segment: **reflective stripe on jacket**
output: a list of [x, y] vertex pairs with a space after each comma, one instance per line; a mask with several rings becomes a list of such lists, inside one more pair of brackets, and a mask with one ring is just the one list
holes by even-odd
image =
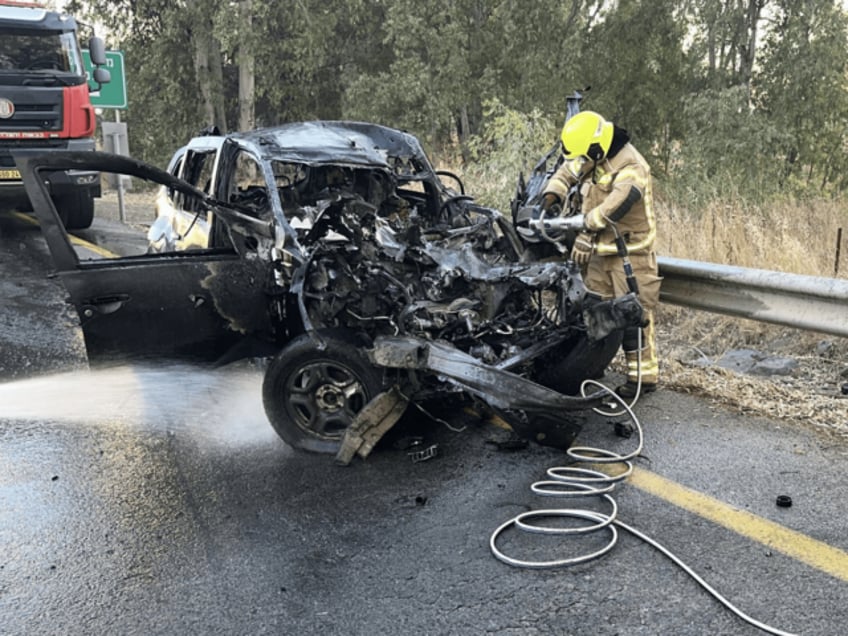
[[544, 193], [554, 193], [564, 201], [571, 186], [580, 182], [587, 230], [593, 232], [597, 254], [608, 255], [617, 253], [613, 223], [625, 238], [630, 253], [645, 253], [651, 251], [656, 235], [656, 220], [653, 212], [650, 167], [646, 161], [633, 145], [628, 143], [613, 157], [596, 163], [583, 158], [566, 162], [559, 168], [546, 185]]

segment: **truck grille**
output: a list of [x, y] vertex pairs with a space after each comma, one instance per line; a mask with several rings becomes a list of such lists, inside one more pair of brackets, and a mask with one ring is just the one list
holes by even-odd
[[14, 105], [14, 113], [10, 119], [0, 119], [0, 132], [33, 132], [56, 131], [61, 130], [62, 124], [62, 90], [51, 87], [31, 87], [24, 89], [20, 87], [0, 87], [0, 96], [11, 100]]

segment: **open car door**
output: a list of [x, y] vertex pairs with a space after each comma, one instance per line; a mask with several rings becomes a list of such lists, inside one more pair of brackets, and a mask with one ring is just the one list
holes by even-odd
[[[224, 362], [252, 355], [274, 338], [265, 286], [269, 279], [267, 259], [245, 258], [228, 242], [216, 242], [215, 246], [196, 246], [191, 249], [155, 252], [149, 249], [147, 230], [157, 217], [156, 206], [170, 205], [202, 216], [211, 205], [208, 195], [168, 173], [131, 158], [96, 152], [57, 152], [42, 154], [19, 152], [14, 156], [59, 275], [78, 313], [91, 363], [114, 360], [163, 358], [212, 362]], [[98, 201], [92, 228], [70, 234], [63, 226], [49, 195], [49, 184], [43, 176], [58, 169], [84, 169], [133, 178], [133, 192], [126, 214], [106, 197]]]

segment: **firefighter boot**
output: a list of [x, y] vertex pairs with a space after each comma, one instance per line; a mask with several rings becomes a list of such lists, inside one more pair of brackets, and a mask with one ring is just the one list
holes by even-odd
[[642, 331], [642, 349], [639, 349], [639, 329], [626, 330], [623, 344], [627, 366], [627, 382], [616, 389], [616, 393], [623, 398], [630, 399], [636, 397], [640, 387], [642, 395], [656, 391], [658, 380], [658, 362], [656, 353], [652, 312], [645, 312], [648, 323]]

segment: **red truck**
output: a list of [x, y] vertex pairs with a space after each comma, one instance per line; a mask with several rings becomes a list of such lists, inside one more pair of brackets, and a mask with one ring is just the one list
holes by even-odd
[[[77, 35], [77, 23], [73, 17], [46, 9], [35, 3], [0, 0], [0, 208], [30, 209], [29, 201], [11, 152], [17, 149], [72, 150], [95, 150], [95, 113], [89, 97], [89, 88]], [[50, 174], [48, 179], [51, 196], [64, 223], [70, 230], [90, 227], [93, 219], [94, 198], [101, 195], [100, 175], [96, 172], [67, 170]], [[88, 43], [94, 69], [93, 77], [98, 86], [109, 81], [109, 72], [100, 66], [105, 64], [105, 46], [100, 38], [92, 37]]]

